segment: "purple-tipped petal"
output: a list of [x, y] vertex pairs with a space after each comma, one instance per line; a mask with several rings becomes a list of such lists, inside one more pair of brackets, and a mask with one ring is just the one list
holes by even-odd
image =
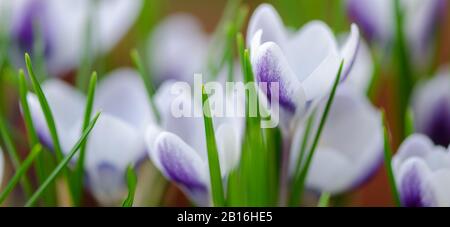
[[432, 205], [431, 198], [426, 198], [425, 183], [429, 170], [425, 163], [419, 159], [413, 158], [406, 161], [400, 170], [397, 181], [401, 201], [403, 206], [410, 207], [423, 207]]
[[152, 149], [156, 149], [152, 152], [149, 152], [152, 160], [158, 160], [162, 169], [160, 169], [166, 177], [174, 181], [184, 187], [189, 191], [199, 191], [208, 192], [208, 187], [207, 168], [206, 164], [196, 152], [188, 145], [177, 136], [171, 133], [163, 132], [158, 136]]

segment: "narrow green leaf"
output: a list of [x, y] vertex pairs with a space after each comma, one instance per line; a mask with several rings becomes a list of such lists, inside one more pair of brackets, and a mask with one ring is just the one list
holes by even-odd
[[150, 102], [151, 107], [156, 118], [157, 122], [160, 122], [161, 118], [160, 114], [158, 110], [154, 101], [153, 97], [155, 93], [155, 89], [152, 82], [152, 77], [151, 73], [149, 73], [143, 62], [141, 57], [136, 49], [133, 49], [130, 54], [135, 66], [139, 71], [139, 74], [141, 78], [144, 83], [147, 93], [148, 98]]
[[16, 171], [13, 177], [8, 183], [4, 190], [3, 191], [0, 195], [0, 204], [2, 204], [7, 197], [14, 188], [20, 179], [21, 179], [26, 175], [24, 175], [31, 165], [36, 157], [39, 155], [42, 150], [42, 146], [38, 143], [31, 151], [27, 158], [25, 160]]
[[85, 22], [85, 27], [83, 43], [83, 47], [80, 58], [80, 63], [81, 63], [76, 76], [76, 85], [81, 91], [86, 92], [88, 78], [93, 61], [92, 57], [93, 49], [92, 51], [93, 43], [92, 37], [93, 31], [93, 18], [95, 10], [96, 5], [96, 1], [89, 1], [89, 7], [87, 11], [87, 18]]
[[66, 166], [72, 158], [77, 152], [80, 148], [83, 143], [85, 143], [86, 139], [88, 138], [89, 134], [95, 125], [100, 115], [100, 112], [98, 112], [85, 130], [80, 138], [71, 150], [69, 154], [61, 161], [50, 175], [25, 204], [28, 207], [33, 206], [36, 201], [50, 184], [54, 181], [59, 174]]
[[135, 192], [136, 188], [137, 180], [137, 176], [133, 168], [134, 167], [130, 165], [127, 169], [127, 173], [126, 177], [128, 188], [128, 195], [126, 199], [124, 201], [122, 205], [122, 207], [132, 207], [133, 205]]
[[[19, 72], [18, 82], [19, 88], [20, 103], [23, 117], [24, 118], [25, 126], [29, 143], [31, 149], [39, 143], [38, 135], [34, 127], [33, 121], [31, 115], [30, 109], [28, 104], [27, 97], [28, 90], [27, 83], [24, 72], [22, 69]], [[42, 184], [45, 179], [47, 175], [46, 167], [48, 163], [46, 165], [44, 154], [38, 156], [35, 165], [35, 172], [36, 170], [38, 184]], [[50, 205], [55, 204], [56, 198], [54, 194], [49, 191], [46, 191], [44, 198], [46, 204]]]
[[330, 108], [333, 102], [334, 98], [340, 79], [343, 66], [343, 60], [341, 63], [336, 77], [329, 97], [326, 104], [325, 109], [321, 117], [317, 132], [316, 133], [311, 147], [307, 155], [308, 155], [303, 168], [299, 176], [295, 178], [293, 189], [291, 192], [290, 206], [296, 206], [297, 204], [301, 204], [301, 199], [303, 195], [307, 175], [317, 146], [324, 126], [326, 122]]
[[[77, 161], [77, 164], [75, 172], [75, 184], [77, 188], [75, 191], [75, 199], [74, 203], [78, 206], [80, 205], [83, 191], [84, 168], [85, 158], [85, 152], [87, 143], [85, 142], [81, 145], [79, 157]], [[93, 71], [91, 78], [89, 86], [87, 99], [86, 103], [82, 130], [86, 130], [89, 125], [91, 118], [96, 88], [97, 82], [97, 73]]]
[[318, 207], [328, 207], [328, 206], [330, 199], [331, 196], [330, 193], [326, 192], [323, 192], [320, 197], [318, 204]]
[[[6, 149], [10, 157], [13, 164], [15, 170], [19, 169], [21, 165], [21, 161], [17, 150], [15, 146], [11, 135], [10, 135], [8, 127], [3, 115], [0, 110], [0, 131], [1, 137], [4, 142], [7, 149]], [[26, 196], [28, 197], [32, 194], [32, 189], [30, 181], [27, 176], [24, 176], [21, 180], [21, 187], [22, 187], [24, 191]]]
[[211, 116], [211, 112], [208, 99], [208, 96], [205, 91], [202, 85], [202, 100], [204, 115], [204, 120], [208, 158], [211, 186], [213, 205], [221, 207], [225, 205], [224, 191], [223, 189], [221, 173], [218, 152], [216, 143], [214, 130], [213, 123]]
[[312, 126], [314, 121], [314, 114], [309, 117], [303, 136], [301, 143], [301, 145], [298, 158], [297, 159], [296, 167], [295, 168], [295, 172], [294, 176], [299, 176], [301, 169], [301, 165], [303, 161], [304, 156], [306, 152], [307, 144], [309, 140], [309, 136], [311, 133]]
[[391, 191], [393, 195], [394, 203], [395, 201], [396, 206], [400, 207], [401, 205], [400, 198], [398, 192], [396, 183], [391, 163], [392, 156], [391, 143], [390, 145], [389, 133], [387, 123], [386, 121], [384, 112], [383, 111], [382, 116], [384, 127], [384, 158], [385, 168], [386, 168], [390, 186], [391, 187]]

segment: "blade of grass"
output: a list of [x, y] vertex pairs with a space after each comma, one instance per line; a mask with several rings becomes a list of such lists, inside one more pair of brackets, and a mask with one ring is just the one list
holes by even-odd
[[39, 155], [42, 150], [42, 146], [38, 143], [31, 151], [28, 156], [20, 166], [14, 175], [0, 195], [0, 204], [2, 204], [7, 197], [14, 188], [20, 179], [21, 180], [24, 176], [24, 175], [31, 165], [36, 157]]
[[159, 112], [154, 101], [153, 97], [155, 93], [155, 89], [153, 86], [151, 73], [149, 73], [147, 69], [144, 65], [141, 57], [136, 49], [133, 49], [130, 54], [132, 59], [135, 66], [139, 71], [139, 74], [141, 78], [144, 83], [147, 93], [148, 98], [150, 102], [151, 107], [158, 123], [161, 121], [160, 113]]
[[80, 138], [71, 150], [69, 154], [61, 161], [50, 175], [44, 182], [35, 192], [31, 197], [26, 203], [25, 206], [28, 207], [33, 206], [36, 201], [50, 184], [54, 181], [59, 174], [66, 166], [72, 158], [77, 152], [80, 148], [83, 143], [85, 143], [85, 142], [96, 123], [100, 115], [100, 112], [98, 112], [85, 130]]
[[[20, 102], [22, 113], [24, 119], [27, 136], [29, 141], [30, 149], [31, 149], [39, 143], [38, 135], [34, 127], [33, 121], [31, 115], [30, 109], [28, 104], [27, 97], [28, 89], [27, 84], [24, 72], [21, 68], [19, 71], [18, 81]], [[45, 157], [43, 155], [39, 155], [35, 163], [35, 169], [37, 177], [38, 184], [42, 184], [46, 177], [45, 161]], [[56, 203], [56, 198], [50, 191], [46, 191], [44, 198], [45, 203], [51, 205]]]
[[386, 121], [384, 112], [382, 112], [382, 116], [384, 127], [384, 131], [383, 129], [384, 135], [384, 158], [385, 168], [386, 168], [390, 186], [394, 201], [395, 205], [399, 207], [401, 206], [400, 198], [399, 196], [397, 187], [391, 164], [392, 154], [391, 146], [389, 137], [389, 133], [387, 123]]
[[308, 155], [303, 168], [299, 176], [295, 176], [294, 180], [295, 179], [292, 191], [291, 192], [291, 197], [289, 205], [294, 206], [301, 203], [301, 199], [304, 191], [306, 179], [313, 157], [321, 135], [324, 126], [327, 120], [328, 114], [331, 106], [333, 102], [337, 87], [339, 83], [341, 75], [343, 64], [343, 60], [342, 60], [329, 97], [326, 104], [325, 109], [321, 117], [317, 132], [316, 133], [311, 147], [307, 155]]
[[76, 85], [81, 91], [86, 92], [88, 78], [90, 69], [92, 65], [92, 55], [95, 54], [93, 50], [92, 40], [93, 26], [93, 16], [96, 5], [96, 1], [90, 1], [87, 14], [87, 18], [85, 22], [85, 27], [83, 45], [82, 53], [80, 57], [80, 63], [81, 63], [76, 76]]
[[299, 151], [299, 155], [297, 159], [296, 167], [295, 168], [295, 172], [294, 176], [298, 176], [300, 173], [301, 169], [301, 165], [303, 161], [304, 156], [306, 152], [307, 144], [309, 140], [309, 136], [311, 132], [312, 127], [314, 120], [314, 114], [312, 114], [308, 120], [303, 136], [301, 143], [301, 146]]
[[[0, 112], [0, 133], [5, 145], [7, 149], [6, 149], [13, 164], [15, 170], [17, 171], [20, 167], [22, 164], [17, 150], [12, 139], [12, 137], [9, 133], [9, 131], [5, 120], [3, 115], [1, 111]], [[27, 176], [24, 176], [21, 180], [21, 186], [23, 189], [26, 196], [27, 197], [31, 196], [32, 190], [31, 182], [30, 181]]]
[[323, 192], [320, 197], [319, 199], [318, 206], [319, 207], [328, 207], [331, 195], [327, 192]]
[[[34, 72], [32, 63], [29, 54], [25, 52], [25, 59], [26, 65], [30, 79], [31, 79], [34, 90], [37, 96], [43, 112], [49, 130], [53, 145], [53, 148], [55, 152], [57, 162], [61, 162], [64, 156], [61, 147], [56, 125], [51, 109], [44, 93], [36, 76]], [[74, 192], [74, 186], [70, 180], [69, 172], [67, 168], [63, 170], [64, 173], [66, 182], [67, 182], [72, 201], [73, 202], [75, 197]]]
[[[87, 142], [83, 142], [81, 146], [79, 156], [77, 162], [75, 173], [75, 183], [76, 187], [75, 194], [75, 198], [74, 202], [76, 206], [80, 206], [82, 195], [83, 197], [83, 187], [84, 171], [85, 155]], [[94, 100], [97, 82], [97, 73], [93, 72], [91, 76], [86, 104], [82, 129], [84, 132], [88, 126], [91, 118]]]
[[405, 120], [405, 136], [408, 136], [414, 133], [415, 131], [414, 119], [414, 115], [412, 109], [410, 108], [408, 108], [406, 113]]
[[128, 193], [127, 197], [124, 201], [122, 205], [122, 207], [133, 207], [134, 197], [136, 189], [137, 180], [137, 176], [133, 168], [133, 166], [128, 166], [127, 170], [127, 174], [126, 176], [128, 188]]
[[204, 120], [208, 158], [210, 177], [213, 205], [216, 206], [221, 207], [225, 205], [224, 191], [223, 189], [221, 173], [218, 152], [216, 143], [215, 138], [215, 134], [212, 120], [210, 107], [209, 105], [208, 96], [205, 91], [204, 87], [202, 85], [202, 100], [204, 115]]

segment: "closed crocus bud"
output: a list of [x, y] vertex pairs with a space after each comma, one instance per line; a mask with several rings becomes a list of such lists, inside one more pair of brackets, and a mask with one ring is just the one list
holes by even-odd
[[[144, 135], [148, 125], [154, 124], [153, 115], [151, 111], [145, 88], [137, 73], [130, 69], [120, 69], [111, 73], [101, 80], [95, 93], [93, 111], [103, 111], [88, 139], [86, 150], [85, 168], [89, 187], [100, 203], [104, 205], [116, 205], [123, 200], [126, 192], [125, 175], [127, 165], [134, 165], [140, 160], [146, 157]], [[77, 140], [81, 136], [85, 105], [85, 96], [74, 88], [60, 80], [52, 79], [43, 83], [43, 89], [53, 114], [63, 152], [69, 152]], [[28, 94], [28, 100], [34, 124], [42, 141], [51, 148], [53, 145], [43, 113], [35, 94]]]
[[[272, 6], [267, 4], [262, 4], [255, 11], [250, 20], [247, 35], [247, 44], [250, 48], [251, 61], [255, 78], [258, 82], [279, 82], [279, 99], [281, 110], [289, 116], [297, 112], [305, 112], [312, 104], [316, 103], [328, 94], [336, 77], [341, 61], [344, 60], [342, 80], [346, 78], [354, 61], [357, 52], [359, 40], [359, 33], [356, 25], [351, 25], [351, 32], [344, 44], [339, 46], [330, 28], [321, 21], [313, 21], [305, 25], [299, 30], [294, 32], [284, 26], [278, 14]], [[270, 88], [265, 92], [270, 100], [271, 90]]]
[[[210, 183], [205, 130], [203, 116], [179, 116], [174, 112], [181, 107], [190, 109], [189, 113], [193, 113], [197, 111], [201, 114], [201, 103], [197, 103], [190, 94], [181, 94], [175, 95], [172, 89], [177, 86], [175, 81], [167, 81], [161, 85], [155, 97], [156, 103], [161, 111], [161, 117], [162, 121], [161, 128], [153, 127], [149, 127], [146, 138], [147, 144], [147, 149], [150, 157], [153, 162], [166, 178], [176, 183], [193, 202], [201, 206], [207, 206], [211, 205], [210, 196]], [[228, 173], [238, 165], [241, 152], [241, 147], [244, 125], [244, 117], [230, 117], [226, 116], [216, 117], [213, 114], [213, 121], [222, 177], [225, 181]], [[226, 100], [232, 102], [234, 96], [230, 95]], [[243, 105], [243, 100], [239, 100], [236, 105]]]
[[152, 36], [148, 42], [148, 50], [150, 57], [150, 69], [153, 71], [155, 80], [159, 84], [166, 80], [174, 79], [172, 80], [184, 81], [192, 83], [194, 73], [200, 73], [203, 68], [206, 61], [207, 50], [210, 38], [205, 32], [197, 19], [190, 15], [180, 13], [169, 17], [162, 21], [155, 29]]
[[440, 146], [435, 146], [431, 140], [424, 135], [418, 134], [414, 134], [409, 137], [403, 142], [398, 151], [392, 160], [392, 165], [396, 182], [400, 197], [403, 206], [411, 207], [436, 206], [450, 206], [450, 150]]
[[[306, 187], [314, 191], [325, 192], [333, 194], [343, 193], [355, 188], [368, 180], [375, 172], [382, 162], [383, 156], [383, 131], [381, 114], [369, 101], [365, 96], [353, 88], [342, 84], [337, 91], [328, 116], [328, 119], [323, 129], [318, 145], [314, 154], [306, 181]], [[290, 168], [291, 175], [295, 173], [300, 152], [301, 145], [304, 135], [305, 128], [302, 124], [296, 132], [291, 149]], [[320, 117], [324, 110], [325, 102], [322, 102], [314, 118], [312, 129], [318, 129]], [[300, 169], [307, 158], [308, 152], [315, 134], [315, 130], [311, 130], [308, 144], [303, 154]]]
[[412, 101], [413, 99], [413, 106], [415, 125], [417, 131], [426, 135], [435, 143], [442, 146], [448, 146], [450, 143], [450, 72], [448, 66], [445, 66], [439, 71], [435, 77], [417, 86], [414, 91]]
[[[443, 17], [446, 7], [446, 0], [400, 0], [400, 6], [404, 16], [404, 32], [410, 47], [417, 59], [424, 56], [426, 52], [430, 51], [430, 46], [432, 34], [436, 27], [438, 21]], [[347, 0], [347, 8], [350, 19], [358, 24], [368, 39], [379, 43], [385, 47], [389, 46], [393, 41], [395, 36], [395, 9], [393, 0]]]
[[50, 74], [54, 75], [58, 75], [77, 67], [82, 56], [87, 35], [89, 17], [91, 22], [91, 35], [90, 40], [91, 46], [88, 50], [91, 56], [97, 56], [105, 53], [112, 49], [125, 34], [134, 22], [138, 14], [142, 4], [142, 0], [119, 0], [115, 1], [105, 0], [89, 1], [91, 0], [79, 0], [75, 1], [67, 0], [16, 0], [12, 1], [8, 0], [0, 0], [0, 11], [5, 17], [10, 32], [13, 49], [12, 55], [17, 64], [22, 62], [24, 52], [33, 52], [33, 47], [36, 40], [35, 34], [36, 34], [35, 28], [39, 28], [39, 32], [42, 36], [44, 48], [44, 55]]

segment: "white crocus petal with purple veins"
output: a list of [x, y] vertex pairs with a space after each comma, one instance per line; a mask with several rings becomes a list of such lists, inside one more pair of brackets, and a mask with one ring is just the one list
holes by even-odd
[[117, 0], [113, 1], [107, 0], [92, 1], [88, 0], [79, 0], [75, 1], [67, 0], [49, 0], [45, 1], [37, 0], [17, 0], [13, 1], [5, 0], [0, 0], [0, 10], [5, 13], [8, 23], [12, 36], [12, 42], [15, 49], [12, 53], [17, 62], [23, 62], [23, 52], [31, 52], [35, 41], [33, 27], [37, 21], [43, 35], [44, 45], [44, 53], [47, 65], [50, 73], [58, 75], [74, 68], [79, 64], [83, 51], [87, 23], [89, 17], [90, 7], [93, 7], [92, 14], [92, 29], [96, 32], [92, 32], [91, 42], [92, 46], [90, 49], [92, 55], [96, 56], [107, 52], [112, 49], [125, 34], [135, 20], [138, 14], [142, 4], [142, 0]]
[[421, 133], [425, 134], [431, 138], [436, 144], [447, 147], [450, 143], [450, 71], [448, 66], [445, 66], [430, 80], [418, 85], [413, 92], [413, 107], [416, 130]]
[[[400, 0], [401, 9], [404, 13], [404, 26], [405, 36], [408, 40], [410, 46], [416, 59], [420, 60], [426, 53], [430, 51], [430, 41], [438, 20], [443, 17], [446, 7], [446, 0]], [[394, 1], [390, 0], [347, 0], [347, 6], [349, 17], [359, 25], [366, 35], [369, 40], [381, 42], [383, 46], [387, 46], [393, 41], [395, 34], [395, 16]], [[419, 63], [422, 61], [415, 61]]]
[[[381, 163], [383, 155], [383, 140], [381, 116], [380, 112], [373, 107], [364, 95], [347, 85], [343, 85], [338, 89], [327, 120], [313, 158], [307, 178], [306, 184], [309, 189], [336, 194], [348, 191], [358, 186], [363, 183], [374, 173]], [[301, 142], [303, 138], [305, 128], [301, 125], [296, 132], [293, 140], [294, 142], [291, 148], [290, 171], [293, 175], [300, 152]], [[310, 147], [322, 113], [326, 102], [322, 102], [319, 106], [318, 113], [315, 117], [315, 121], [308, 145]], [[303, 164], [307, 156], [307, 150], [303, 157]]]
[[193, 83], [193, 73], [200, 73], [206, 61], [207, 48], [210, 38], [203, 30], [199, 21], [189, 14], [176, 14], [169, 17], [159, 24], [155, 29], [152, 36], [148, 42], [148, 52], [150, 55], [150, 61], [151, 70], [153, 70], [155, 79], [157, 83], [161, 83], [166, 80], [171, 79]]
[[[126, 187], [124, 180], [125, 169], [129, 164], [133, 165], [146, 156], [144, 137], [147, 126], [154, 124], [153, 116], [149, 104], [145, 88], [136, 72], [129, 69], [120, 69], [111, 73], [99, 82], [94, 101], [93, 112], [102, 111], [101, 115], [90, 135], [87, 143], [85, 168], [87, 172], [89, 186], [96, 197], [102, 204], [107, 205], [117, 204], [119, 200], [123, 198]], [[42, 87], [52, 111], [61, 145], [64, 153], [68, 153], [81, 135], [86, 98], [83, 94], [64, 82], [53, 78], [43, 83]], [[42, 141], [51, 148], [53, 145], [43, 113], [36, 95], [30, 93], [27, 98], [29, 103], [34, 124]]]
[[4, 170], [4, 160], [3, 151], [1, 147], [0, 148], [0, 186], [1, 188], [3, 176]]
[[[344, 60], [344, 65], [342, 79], [349, 73], [357, 52], [359, 41], [359, 35], [358, 28], [353, 24], [351, 28], [351, 33], [342, 47], [338, 47], [337, 41], [329, 27], [320, 21], [314, 21], [307, 24], [297, 32], [285, 28], [278, 14], [272, 6], [267, 4], [262, 4], [255, 11], [250, 20], [247, 35], [247, 42], [250, 47], [252, 64], [256, 79], [260, 82], [279, 82], [280, 92], [279, 96], [282, 109], [292, 114], [299, 110], [303, 106], [308, 107], [307, 103], [314, 102], [327, 95], [331, 88], [338, 71], [341, 60]], [[266, 93], [271, 98], [271, 92], [269, 88]]]
[[409, 137], [403, 142], [398, 151], [392, 160], [392, 165], [397, 186], [401, 199], [402, 205], [409, 207], [436, 206], [450, 206], [450, 197], [448, 191], [450, 191], [450, 148], [446, 150], [444, 147], [434, 145], [430, 139], [424, 135], [418, 134], [414, 134]]
[[[204, 121], [202, 117], [175, 117], [171, 111], [175, 99], [178, 99], [180, 106], [192, 106], [192, 112], [196, 108], [201, 108], [201, 103], [197, 106], [190, 95], [175, 95], [170, 91], [175, 81], [167, 81], [163, 83], [155, 96], [155, 102], [161, 112], [162, 119], [161, 128], [150, 126], [147, 131], [146, 139], [149, 156], [157, 168], [163, 173], [165, 177], [173, 181], [197, 204], [203, 206], [211, 205], [209, 189], [210, 189], [209, 172]], [[213, 121], [218, 151], [222, 177], [225, 181], [229, 172], [238, 165], [241, 151], [242, 135], [244, 127], [244, 118], [236, 117], [213, 117]], [[243, 102], [238, 102], [237, 105], [243, 105]]]

